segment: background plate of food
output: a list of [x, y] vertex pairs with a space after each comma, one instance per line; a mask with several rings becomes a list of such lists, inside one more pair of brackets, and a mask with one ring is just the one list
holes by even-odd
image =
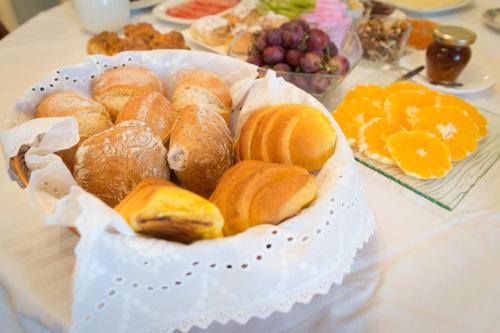
[[190, 25], [197, 20], [206, 16], [218, 14], [222, 13], [236, 6], [240, 2], [236, 0], [169, 0], [155, 6], [153, 10], [153, 15], [159, 19], [168, 22], [177, 24]]
[[151, 7], [156, 5], [162, 1], [163, 0], [130, 0], [130, 8], [133, 9], [143, 9]]

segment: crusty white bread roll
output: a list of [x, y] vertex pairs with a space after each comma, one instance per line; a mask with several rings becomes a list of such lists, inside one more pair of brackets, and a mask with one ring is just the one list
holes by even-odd
[[173, 107], [166, 97], [157, 92], [146, 92], [131, 97], [118, 115], [115, 122], [117, 124], [129, 120], [140, 120], [144, 122], [152, 129], [154, 134], [159, 135], [163, 143], [167, 143], [173, 126], [177, 116], [177, 114]]
[[112, 118], [114, 120], [130, 97], [140, 93], [152, 91], [164, 94], [164, 90], [163, 85], [159, 77], [151, 71], [145, 68], [133, 66], [129, 66], [112, 69], [102, 74], [92, 85], [92, 91], [94, 99], [106, 107]]
[[228, 170], [219, 181], [215, 190], [209, 199], [218, 206], [225, 220], [223, 232], [225, 236], [237, 234], [253, 226], [261, 224], [277, 224], [290, 217], [295, 215], [317, 197], [317, 185], [315, 177], [307, 172], [304, 168], [297, 166], [264, 162], [252, 160], [247, 160], [238, 163]]
[[144, 179], [150, 177], [169, 178], [169, 170], [166, 161], [167, 151], [161, 140], [143, 121], [129, 120], [116, 125], [109, 129], [90, 137], [81, 144], [76, 153], [76, 162], [73, 174], [77, 182], [82, 188], [98, 197], [112, 207], [119, 203], [132, 189]]
[[232, 100], [229, 87], [221, 78], [211, 72], [199, 69], [180, 71], [172, 96], [172, 103], [175, 109], [179, 112], [187, 106], [194, 105], [201, 105], [205, 108], [213, 111], [221, 115], [229, 126], [230, 120], [230, 116], [232, 108]]
[[115, 208], [124, 218], [133, 230], [140, 233], [168, 240], [189, 243], [203, 239], [210, 239], [222, 237], [222, 231], [224, 220], [217, 206], [206, 199], [165, 180], [157, 178], [147, 178], [134, 188]]
[[227, 169], [233, 164], [232, 151], [232, 138], [229, 129], [221, 116], [214, 112], [201, 106], [190, 105], [180, 111], [179, 116], [171, 134], [169, 146], [168, 161], [170, 167], [184, 186], [188, 189], [202, 196], [207, 197], [211, 194], [218, 180]]
[[268, 162], [290, 164], [301, 166], [312, 172], [320, 169], [323, 165], [334, 152], [336, 140], [336, 131], [329, 119], [318, 109], [306, 105], [296, 104], [281, 104], [256, 111], [250, 115], [242, 127], [238, 141], [238, 146], [235, 150], [235, 155], [242, 160], [254, 159]]
[[53, 94], [45, 98], [37, 107], [35, 111], [35, 118], [48, 117], [62, 117], [71, 116], [75, 118], [78, 124], [80, 140], [75, 146], [58, 153], [70, 170], [73, 170], [75, 159], [75, 153], [77, 148], [84, 140], [93, 135], [107, 129], [113, 125], [109, 113], [102, 105], [87, 97], [76, 92], [66, 91]]

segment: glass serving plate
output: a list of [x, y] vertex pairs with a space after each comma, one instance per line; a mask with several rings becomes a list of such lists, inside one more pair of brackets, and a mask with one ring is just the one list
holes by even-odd
[[[478, 108], [488, 121], [488, 134], [479, 142], [477, 151], [464, 160], [453, 163], [453, 167], [449, 174], [442, 178], [430, 180], [421, 180], [405, 175], [397, 166], [384, 164], [369, 158], [359, 152], [353, 147], [353, 151], [356, 161], [390, 179], [421, 196], [449, 211], [455, 209], [470, 191], [483, 177], [500, 158], [500, 115], [493, 113], [482, 108]], [[364, 84], [372, 84], [386, 85], [392, 82], [396, 76], [388, 71], [388, 75], [369, 75], [369, 79], [361, 81]], [[337, 96], [336, 105], [342, 101], [341, 96]]]

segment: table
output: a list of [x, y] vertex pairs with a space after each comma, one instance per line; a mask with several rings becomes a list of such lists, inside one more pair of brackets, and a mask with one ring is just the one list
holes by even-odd
[[[334, 286], [328, 295], [314, 298], [313, 304], [333, 300], [333, 306], [316, 317], [306, 320], [312, 305], [298, 305], [292, 310], [298, 318], [293, 327], [287, 327], [282, 315], [276, 314], [269, 319], [278, 322], [288, 332], [498, 332], [500, 325], [500, 164], [497, 163], [453, 212], [448, 212], [362, 166], [358, 167], [369, 202], [374, 212], [378, 226], [377, 233], [359, 253], [352, 270], [341, 286]], [[70, 324], [71, 274], [74, 261], [72, 254], [77, 238], [64, 229], [42, 226], [40, 214], [29, 204], [29, 199], [17, 185], [9, 180], [5, 172], [0, 172], [0, 210], [2, 214], [0, 240], [0, 327], [8, 332], [66, 332]], [[21, 93], [56, 67], [80, 62], [85, 55], [85, 44], [88, 37], [81, 29], [70, 4], [65, 3], [35, 17], [0, 42], [0, 104], [2, 121]], [[495, 0], [485, 0], [465, 9], [433, 18], [438, 21], [468, 26], [478, 33], [479, 38], [473, 49], [476, 58], [489, 65], [498, 84], [486, 92], [467, 97], [473, 102], [491, 111], [500, 112], [500, 35], [480, 23], [480, 12], [499, 3]], [[235, 324], [210, 326], [210, 332], [249, 332], [262, 331], [263, 320], [252, 320], [245, 329]], [[134, 14], [132, 21], [152, 21], [159, 30], [182, 29], [158, 22], [145, 10]], [[361, 65], [343, 84], [344, 88], [368, 73]], [[13, 242], [20, 237], [26, 241]], [[3, 160], [0, 167], [6, 169]]]

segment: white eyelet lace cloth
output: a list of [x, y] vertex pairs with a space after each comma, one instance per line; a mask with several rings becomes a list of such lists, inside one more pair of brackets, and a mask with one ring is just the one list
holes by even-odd
[[[357, 250], [363, 246], [375, 229], [375, 224], [359, 183], [352, 154], [345, 138], [327, 110], [313, 97], [270, 73], [263, 79], [255, 79], [255, 67], [231, 58], [202, 52], [170, 51], [125, 52], [113, 57], [94, 56], [79, 65], [61, 69], [28, 92], [16, 106], [9, 126], [19, 125], [0, 134], [0, 140], [6, 158], [14, 157], [24, 144], [31, 147], [26, 154], [26, 163], [32, 171], [28, 191], [47, 215], [46, 224], [77, 227], [82, 237], [75, 250], [77, 261], [74, 274], [74, 288], [72, 332], [160, 332], [187, 331], [194, 326], [204, 328], [214, 321], [225, 323], [231, 320], [243, 324], [253, 317], [265, 318], [275, 311], [288, 312], [296, 302], [308, 303], [315, 294], [326, 294], [333, 283], [340, 284], [344, 275], [349, 271]], [[326, 114], [338, 130], [338, 139], [335, 152], [318, 174], [319, 196], [315, 202], [296, 216], [277, 226], [261, 225], [236, 236], [186, 245], [142, 237], [134, 234], [120, 216], [98, 199], [77, 186], [69, 171], [54, 152], [71, 146], [78, 141], [77, 125], [73, 118], [32, 119], [34, 108], [44, 96], [63, 90], [77, 90], [90, 97], [90, 83], [102, 72], [114, 66], [142, 65], [159, 74], [170, 92], [175, 81], [175, 73], [182, 69], [195, 67], [207, 69], [223, 77], [230, 85], [234, 104], [239, 110], [232, 119], [239, 120], [232, 130], [236, 133], [250, 113], [263, 106], [284, 103], [302, 103], [316, 107]]]

